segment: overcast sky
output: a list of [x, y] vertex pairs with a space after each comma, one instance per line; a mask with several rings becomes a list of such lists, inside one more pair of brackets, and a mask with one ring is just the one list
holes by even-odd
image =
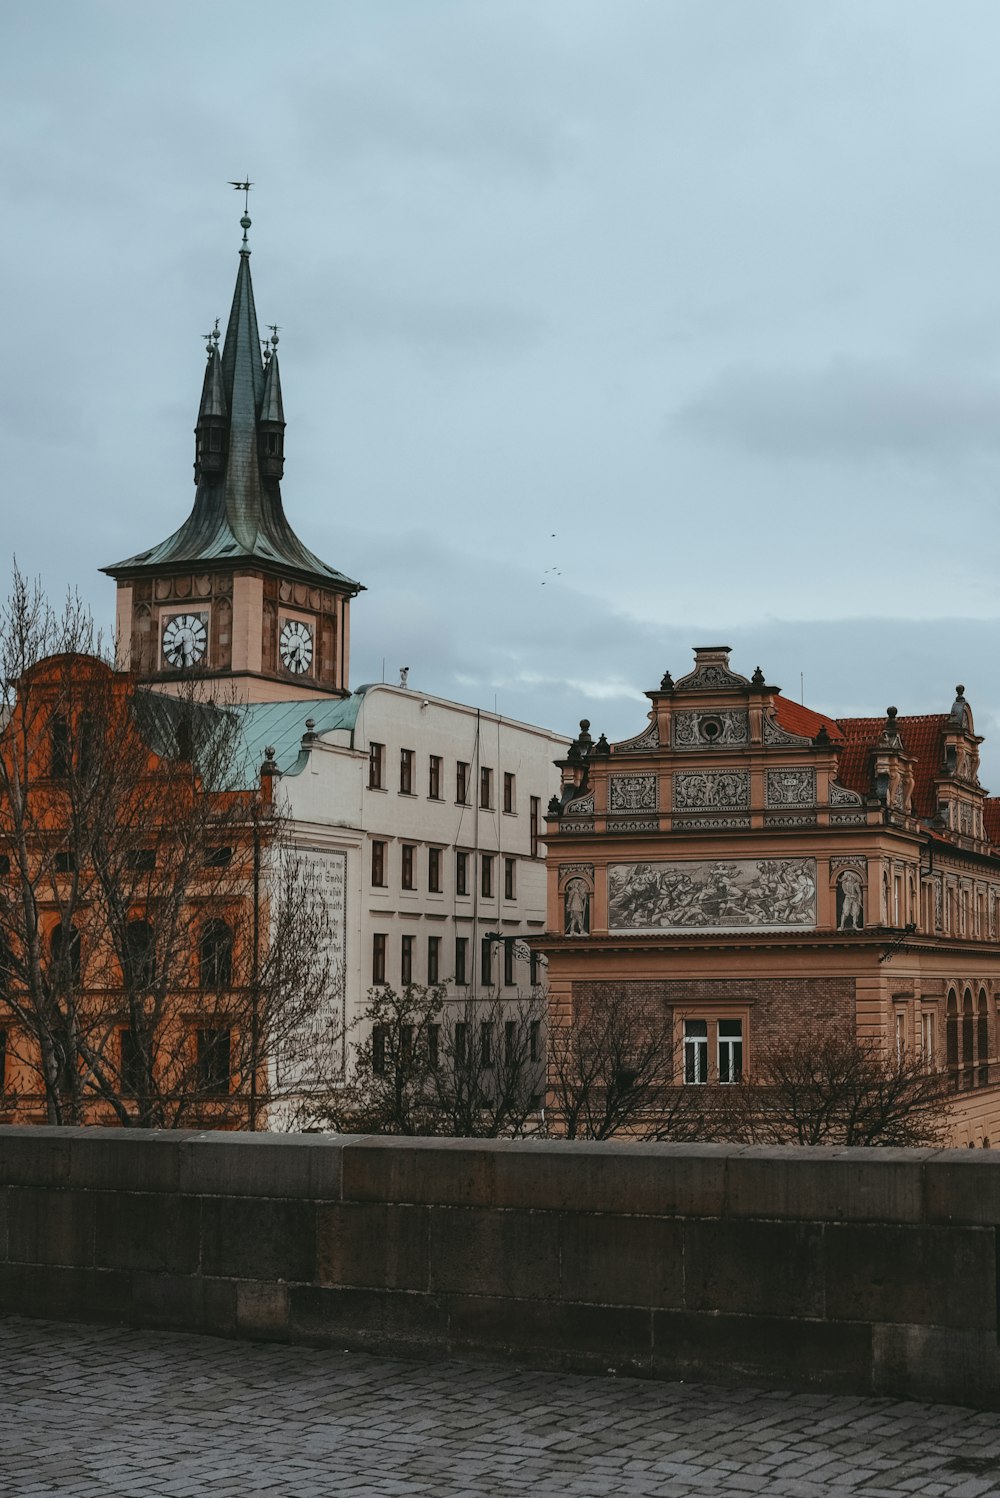
[[76, 583], [102, 620], [113, 620], [113, 584], [96, 570], [165, 538], [188, 514], [204, 331], [229, 313], [243, 206], [226, 179], [251, 175], [252, 263], [259, 320], [279, 323], [286, 418], [285, 508], [304, 542], [367, 589], [353, 606], [353, 684], [411, 667], [410, 685], [568, 731], [583, 714], [615, 739], [643, 728], [646, 688], [686, 670], [693, 644], [727, 642], [746, 675], [758, 664], [790, 694], [833, 714], [946, 711], [961, 680], [986, 741], [984, 779], [1000, 792], [997, 564], [1000, 464], [1000, 6], [989, 0], [358, 0], [186, 0], [5, 0], [0, 10], [0, 166], [4, 357], [0, 369], [5, 546], [55, 592]]

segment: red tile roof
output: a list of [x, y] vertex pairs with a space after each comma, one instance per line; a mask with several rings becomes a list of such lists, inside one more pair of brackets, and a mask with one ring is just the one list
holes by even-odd
[[[942, 742], [944, 733], [951, 721], [947, 713], [896, 718], [896, 726], [907, 756], [916, 763], [912, 765], [914, 776], [913, 809], [916, 815], [929, 818], [936, 814], [937, 802], [933, 781], [940, 772], [943, 756]], [[839, 760], [838, 778], [841, 783], [865, 795], [872, 791], [870, 751], [880, 738], [885, 726], [885, 717], [838, 720], [845, 744]]]
[[984, 825], [987, 838], [995, 845], [1000, 845], [1000, 798], [988, 797], [983, 801], [983, 809]]
[[843, 736], [836, 720], [814, 711], [778, 694], [774, 699], [775, 711], [778, 723], [788, 732], [813, 738], [819, 733], [821, 727], [825, 727], [832, 741], [840, 744]]

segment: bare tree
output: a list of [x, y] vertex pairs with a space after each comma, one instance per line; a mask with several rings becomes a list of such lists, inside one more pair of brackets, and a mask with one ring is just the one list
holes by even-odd
[[703, 1089], [676, 1085], [674, 1048], [670, 1028], [663, 1017], [645, 1012], [622, 986], [609, 985], [581, 1003], [570, 1026], [551, 1026], [549, 1041], [549, 1099], [554, 1129], [569, 1139], [605, 1139], [621, 1135], [644, 1140], [690, 1140], [707, 1137]]
[[162, 1128], [202, 1122], [257, 1124], [267, 1106], [267, 1060], [279, 1044], [292, 1045], [331, 982], [323, 909], [302, 897], [303, 871], [288, 852], [267, 779], [241, 762], [240, 716], [233, 704], [214, 702], [196, 682], [168, 696], [142, 689], [112, 666], [85, 613], [73, 599], [60, 614], [16, 572], [11, 598], [0, 614], [0, 660], [5, 698], [0, 748], [0, 974], [9, 1058], [25, 1096], [4, 1101], [28, 1115], [40, 1106], [49, 1122], [114, 1121]]
[[537, 1002], [521, 999], [506, 1001], [497, 994], [460, 1003], [447, 999], [445, 988], [409, 985], [400, 990], [381, 985], [370, 989], [367, 1007], [352, 1027], [351, 1061], [345, 1081], [315, 1087], [299, 1117], [301, 1125], [332, 1127], [344, 1132], [465, 1137], [514, 1137], [539, 1128], [544, 1088], [542, 1008]]
[[859, 1146], [866, 1145], [899, 1146], [940, 1144], [945, 1134], [946, 1077], [940, 1072], [928, 1069], [922, 1057], [908, 1052], [888, 1053], [877, 1041], [850, 1034], [827, 1034], [818, 1038], [800, 1037], [768, 1047], [760, 1053], [754, 1074], [739, 1083], [718, 1089], [714, 1136], [744, 1143]]

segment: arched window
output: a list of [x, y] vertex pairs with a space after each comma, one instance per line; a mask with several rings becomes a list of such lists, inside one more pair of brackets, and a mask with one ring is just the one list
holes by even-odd
[[50, 721], [50, 774], [55, 779], [66, 779], [70, 774], [72, 766], [71, 746], [68, 719], [62, 714], [54, 714]]
[[221, 991], [232, 986], [233, 933], [228, 924], [221, 919], [212, 919], [202, 927], [199, 952], [199, 982], [202, 990]]
[[948, 995], [946, 1021], [946, 1061], [952, 1090], [959, 1090], [959, 1042], [957, 997], [954, 989], [950, 989]]
[[155, 970], [155, 948], [153, 930], [148, 921], [139, 919], [129, 922], [126, 931], [123, 971], [126, 985], [132, 991], [149, 988], [153, 982]]
[[975, 1027], [972, 993], [968, 987], [964, 990], [962, 1013], [962, 1054], [963, 1086], [970, 1087], [975, 1085], [974, 1049]]
[[978, 1082], [980, 1086], [988, 1086], [990, 1078], [989, 1053], [989, 1026], [986, 990], [980, 987], [978, 998], [977, 1034]]
[[60, 923], [53, 930], [51, 941], [51, 956], [57, 979], [67, 985], [79, 985], [81, 977], [81, 946], [79, 932], [74, 926]]

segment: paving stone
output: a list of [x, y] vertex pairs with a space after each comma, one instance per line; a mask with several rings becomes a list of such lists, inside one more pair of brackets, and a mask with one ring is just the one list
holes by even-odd
[[10, 1498], [322, 1498], [334, 1491], [352, 1498], [524, 1498], [682, 1498], [715, 1492], [785, 1498], [983, 1498], [1000, 1492], [1000, 1416], [961, 1408], [862, 1398], [547, 1373], [479, 1363], [427, 1362], [333, 1350], [1, 1318], [0, 1359], [4, 1368], [4, 1439], [0, 1446], [0, 1495]]

